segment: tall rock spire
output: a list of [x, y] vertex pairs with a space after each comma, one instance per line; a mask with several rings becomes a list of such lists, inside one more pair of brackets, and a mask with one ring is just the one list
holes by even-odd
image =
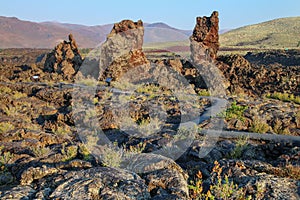
[[218, 12], [214, 11], [211, 15], [210, 17], [197, 17], [196, 20], [196, 25], [190, 38], [191, 44], [192, 59], [194, 62], [198, 62], [201, 60], [212, 60], [216, 59], [218, 50], [219, 50], [219, 33], [218, 35], [219, 27], [219, 23]]

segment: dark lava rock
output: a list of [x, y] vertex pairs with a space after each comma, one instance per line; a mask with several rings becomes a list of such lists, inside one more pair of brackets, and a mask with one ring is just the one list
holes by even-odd
[[73, 78], [73, 77], [79, 69], [83, 61], [83, 60], [80, 54], [75, 40], [72, 34], [70, 34], [69, 37], [69, 41], [64, 41], [56, 46], [54, 50], [50, 53], [47, 56], [44, 66], [44, 71], [49, 72], [55, 73], [62, 74], [64, 78], [69, 80]]
[[[290, 93], [296, 95], [300, 95], [300, 87], [299, 66], [283, 66], [280, 64], [271, 64], [267, 66], [263, 65], [251, 64], [248, 60], [243, 57], [239, 55], [228, 55], [224, 56], [219, 56], [217, 60], [223, 63], [217, 63], [218, 68], [221, 70], [226, 78], [230, 83], [229, 92], [237, 94], [245, 93], [252, 96], [259, 95], [276, 92], [283, 92]], [[281, 59], [274, 58], [274, 62]]]
[[86, 170], [76, 171], [69, 172], [64, 175], [64, 180], [54, 191], [50, 196], [51, 199], [150, 199], [150, 194], [147, 190], [145, 183], [137, 174], [122, 169], [106, 168], [99, 167]]
[[300, 64], [300, 51], [298, 50], [275, 50], [271, 51], [261, 52], [257, 53], [249, 52], [245, 55], [245, 58], [251, 62], [251, 63], [268, 65], [273, 64], [279, 64], [285, 66], [299, 66]]
[[178, 164], [176, 164], [172, 159], [156, 154], [148, 153], [146, 154], [138, 154], [123, 162], [122, 164], [128, 169], [142, 174], [142, 178], [146, 181], [147, 185], [152, 197], [156, 199], [163, 199], [167, 197], [167, 199], [188, 199], [187, 179], [187, 175]]

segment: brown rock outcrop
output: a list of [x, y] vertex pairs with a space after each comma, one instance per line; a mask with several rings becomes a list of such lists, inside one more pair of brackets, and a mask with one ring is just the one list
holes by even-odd
[[226, 95], [226, 90], [229, 85], [228, 81], [224, 78], [222, 72], [215, 66], [215, 62], [217, 54], [219, 47], [218, 25], [219, 21], [218, 16], [218, 12], [214, 11], [210, 17], [197, 17], [196, 25], [193, 31], [193, 35], [190, 38], [191, 60], [193, 65], [195, 66], [205, 82], [209, 91], [211, 95], [216, 96], [222, 96]]
[[193, 31], [193, 34], [190, 38], [191, 46], [190, 46], [192, 54], [192, 59], [193, 61], [200, 60], [206, 60], [215, 59], [217, 55], [217, 53], [219, 49], [219, 37], [218, 32], [219, 28], [218, 23], [219, 23], [218, 12], [214, 11], [210, 17], [197, 17], [196, 21], [196, 25]]
[[101, 48], [100, 69], [100, 79], [104, 79], [108, 77], [113, 78], [113, 80], [116, 80], [129, 70], [129, 69], [146, 64], [150, 64], [146, 57], [142, 51], [144, 31], [143, 23], [140, 19], [137, 23], [130, 20], [124, 20], [119, 23], [115, 24], [111, 32], [108, 36], [106, 41], [102, 44]]
[[70, 34], [69, 37], [69, 41], [64, 41], [57, 45], [53, 51], [47, 55], [47, 57], [44, 66], [44, 71], [48, 72], [52, 72], [60, 74], [62, 74], [64, 78], [69, 80], [73, 78], [73, 77], [79, 69], [83, 61], [83, 60], [80, 54], [75, 40], [72, 34]]

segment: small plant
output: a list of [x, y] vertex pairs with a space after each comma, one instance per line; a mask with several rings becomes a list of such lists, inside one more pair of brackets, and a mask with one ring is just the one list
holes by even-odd
[[97, 97], [94, 97], [93, 100], [93, 104], [95, 104], [95, 105], [99, 103], [99, 101]]
[[190, 195], [191, 198], [194, 199], [200, 199], [201, 197], [205, 198], [205, 194], [203, 194], [203, 188], [202, 183], [203, 185], [202, 179], [202, 175], [201, 171], [198, 171], [198, 172], [195, 176], [194, 180], [191, 180], [189, 185], [188, 186], [189, 191]]
[[[4, 152], [0, 157], [0, 166], [3, 165], [9, 164], [11, 160], [14, 156], [14, 154], [9, 152], [8, 150], [8, 152]], [[0, 151], [0, 155], [2, 152], [3, 151]]]
[[259, 200], [264, 199], [265, 194], [264, 196], [264, 194], [266, 190], [265, 184], [259, 182], [255, 184], [256, 188], [255, 199]]
[[191, 184], [189, 185], [188, 186], [190, 193], [191, 198], [196, 199], [211, 199], [209, 200], [217, 199], [228, 200], [233, 199], [244, 200], [251, 199], [251, 196], [247, 196], [243, 188], [239, 188], [238, 185], [230, 181], [227, 175], [226, 174], [223, 181], [222, 176], [221, 178], [222, 168], [216, 160], [212, 171], [212, 184], [209, 189], [205, 194], [203, 190], [202, 175], [200, 171], [199, 171], [196, 176], [195, 181], [191, 181]]
[[151, 94], [159, 92], [160, 88], [158, 85], [152, 84], [148, 84], [141, 86], [136, 89], [136, 92], [140, 93]]
[[275, 99], [285, 102], [293, 102], [297, 104], [300, 104], [300, 96], [294, 96], [293, 94], [283, 93], [277, 92], [272, 93], [274, 94], [267, 94], [266, 97], [269, 98]]
[[263, 120], [257, 118], [255, 119], [254, 119], [249, 130], [250, 132], [259, 133], [265, 133], [269, 131], [270, 130], [270, 126]]
[[135, 121], [129, 116], [125, 116], [120, 119], [120, 126], [125, 129], [143, 134], [144, 135], [148, 135], [160, 129], [160, 128], [162, 124], [161, 118], [160, 120], [159, 117], [147, 118], [139, 119]]
[[26, 128], [28, 130], [38, 131], [41, 130], [41, 127], [37, 124], [32, 123], [30, 119], [30, 121], [28, 120], [29, 123], [24, 126], [24, 128]]
[[123, 151], [120, 147], [119, 149], [118, 146], [116, 142], [114, 144], [109, 146], [107, 145], [104, 146], [101, 158], [101, 163], [102, 161], [103, 166], [108, 167], [119, 167], [122, 161], [122, 157], [124, 152]]
[[175, 142], [176, 141], [180, 141], [189, 140], [191, 138], [193, 138], [193, 136], [195, 133], [199, 133], [201, 132], [201, 128], [197, 127], [197, 125], [193, 125], [195, 126], [186, 127], [182, 126], [184, 127], [179, 127], [177, 131], [177, 133], [174, 137]]
[[9, 88], [5, 86], [0, 86], [0, 93], [1, 95], [6, 94], [11, 94], [12, 90]]
[[12, 117], [18, 115], [19, 111], [16, 107], [10, 106], [8, 107], [4, 107], [3, 111], [5, 112], [7, 116], [11, 116]]
[[63, 156], [62, 162], [63, 161], [68, 161], [74, 159], [77, 155], [78, 150], [78, 146], [73, 146], [65, 147], [63, 144], [61, 151], [61, 152]]
[[15, 129], [14, 125], [13, 125], [9, 122], [1, 122], [0, 125], [0, 134], [2, 134]]
[[85, 115], [83, 121], [86, 125], [91, 125], [90, 122], [97, 117], [97, 112], [95, 108], [96, 107], [91, 107], [93, 108], [90, 108], [85, 111]]
[[209, 91], [206, 89], [202, 89], [204, 90], [200, 90], [198, 93], [199, 96], [211, 96]]
[[53, 151], [49, 148], [47, 147], [30, 147], [30, 148], [32, 152], [35, 156], [35, 157], [40, 158], [47, 157], [45, 156], [51, 155], [49, 154]]
[[130, 81], [124, 80], [122, 81], [115, 81], [111, 82], [111, 85], [115, 88], [122, 90], [132, 91], [137, 87], [139, 87], [139, 85], [135, 85], [135, 84], [128, 82]]
[[14, 100], [15, 99], [18, 99], [28, 96], [24, 93], [20, 93], [22, 92], [15, 91], [13, 95]]
[[56, 135], [63, 136], [70, 134], [71, 132], [70, 128], [67, 126], [64, 127], [58, 126], [56, 130], [54, 132]]
[[290, 131], [288, 127], [286, 128], [284, 128], [282, 122], [278, 119], [275, 120], [275, 126], [274, 124], [273, 130], [276, 134], [280, 134], [289, 135], [290, 133]]
[[126, 154], [130, 154], [128, 155], [132, 154], [136, 154], [141, 153], [145, 150], [146, 144], [147, 143], [143, 143], [141, 142], [135, 146], [129, 146], [129, 149], [126, 148], [126, 146], [123, 146], [124, 152]]
[[294, 114], [297, 127], [299, 128], [300, 126], [300, 111], [298, 111], [298, 112]]
[[225, 113], [223, 113], [224, 116], [227, 121], [233, 119], [238, 119], [242, 121], [246, 120], [245, 119], [243, 115], [246, 109], [247, 111], [248, 107], [247, 106], [237, 105], [237, 103], [238, 102], [234, 101], [229, 108], [226, 109]]
[[82, 57], [84, 57], [88, 55], [91, 50], [92, 49], [86, 48], [81, 49], [79, 50]]
[[210, 192], [208, 193], [208, 197], [211, 199], [216, 199], [214, 198], [221, 199], [240, 199], [240, 200], [244, 199], [248, 199], [251, 197], [246, 198], [246, 196], [242, 188], [238, 188], [238, 185], [234, 184], [234, 183], [229, 181], [229, 179], [227, 175], [226, 174], [223, 182], [222, 179], [221, 175], [222, 171], [222, 167], [220, 167], [220, 164], [216, 161], [212, 171], [218, 176], [214, 177], [213, 178], [213, 183], [215, 180], [216, 184], [215, 185], [211, 185], [210, 188]]
[[137, 122], [138, 123], [138, 127], [137, 125], [139, 132], [141, 132], [143, 134], [147, 134], [147, 135], [153, 132], [154, 131], [156, 131], [160, 129], [160, 127], [162, 124], [161, 120], [157, 117], [154, 117], [149, 120], [145, 119], [142, 120]]
[[243, 136], [239, 137], [236, 143], [236, 145], [234, 149], [230, 154], [228, 157], [229, 158], [231, 158], [236, 159], [241, 158], [243, 152], [247, 147], [248, 141], [248, 137], [244, 137]]
[[84, 144], [80, 144], [79, 147], [79, 152], [83, 157], [84, 160], [88, 161], [92, 159], [92, 155], [90, 151], [88, 149]]

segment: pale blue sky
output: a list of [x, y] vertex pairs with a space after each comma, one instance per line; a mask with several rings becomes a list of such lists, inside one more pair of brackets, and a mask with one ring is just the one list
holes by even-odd
[[196, 16], [209, 16], [215, 10], [219, 11], [220, 25], [220, 29], [235, 28], [247, 25], [283, 17], [300, 16], [300, 0], [207, 0], [111, 0], [107, 1], [97, 0], [0, 0], [0, 16], [14, 16], [20, 19], [39, 22], [44, 21], [55, 21], [88, 25], [99, 25], [117, 22], [123, 19], [129, 19], [136, 20], [141, 19], [145, 22], [153, 23], [154, 22], [164, 22], [174, 27], [182, 29], [193, 29]]

